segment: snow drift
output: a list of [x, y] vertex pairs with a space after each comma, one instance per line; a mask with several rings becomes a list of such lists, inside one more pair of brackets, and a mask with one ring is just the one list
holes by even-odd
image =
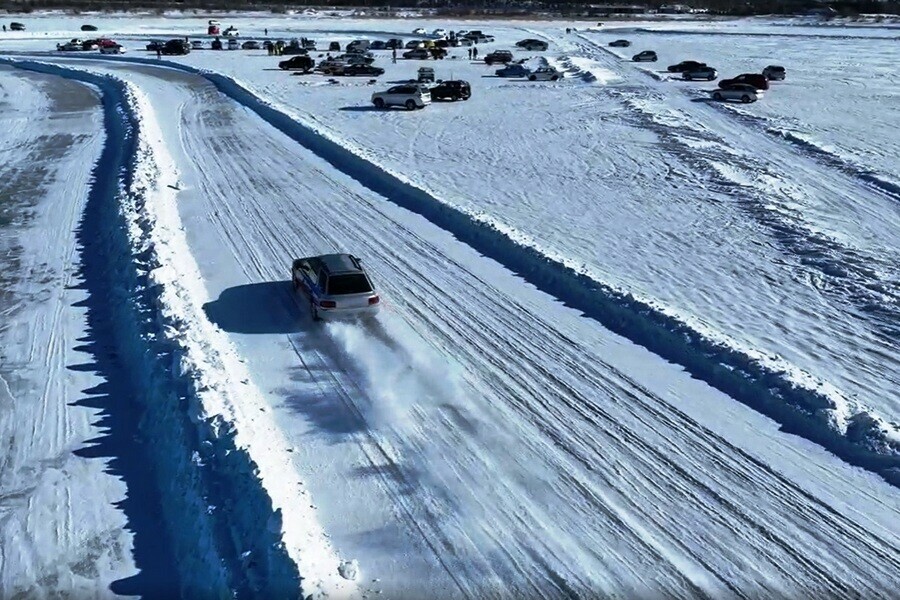
[[163, 502], [164, 518], [177, 555], [181, 593], [185, 596], [291, 598], [302, 596], [352, 596], [356, 587], [337, 571], [340, 564], [313, 515], [310, 501], [290, 467], [286, 445], [266, 412], [266, 406], [222, 333], [202, 316], [205, 293], [182, 231], [175, 202], [176, 170], [159, 143], [160, 135], [149, 105], [138, 90], [114, 78], [40, 63], [6, 61], [14, 66], [71, 78], [101, 89], [107, 139], [95, 170], [84, 221], [89, 243], [82, 251], [91, 270], [86, 278], [95, 317], [112, 323], [113, 341], [143, 414], [140, 425], [141, 435], [156, 450], [149, 456]]

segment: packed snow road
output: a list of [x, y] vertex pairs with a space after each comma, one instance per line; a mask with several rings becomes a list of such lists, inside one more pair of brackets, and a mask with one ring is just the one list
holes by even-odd
[[172, 567], [155, 510], [154, 495], [136, 439], [136, 420], [128, 412], [128, 396], [118, 384], [114, 354], [102, 331], [105, 325], [90, 308], [94, 299], [85, 283], [84, 213], [92, 176], [91, 168], [104, 144], [103, 118], [96, 90], [79, 83], [0, 66], [0, 349], [0, 597], [49, 597], [59, 595], [97, 598], [162, 588]]
[[[211, 301], [205, 307], [210, 320], [225, 331], [245, 361], [252, 385], [261, 390], [292, 450], [293, 464], [316, 504], [319, 519], [339, 555], [360, 560], [362, 593], [379, 590], [391, 597], [584, 596], [600, 593], [721, 597], [853, 595], [891, 597], [900, 565], [899, 507], [893, 489], [808, 442], [780, 432], [773, 423], [541, 292], [431, 223], [375, 193], [224, 96], [202, 77], [153, 67], [91, 63], [81, 67], [107, 71], [137, 84], [160, 116], [163, 141], [178, 168], [178, 211]], [[287, 281], [290, 258], [343, 249], [361, 256], [388, 302], [374, 325], [313, 324]]]

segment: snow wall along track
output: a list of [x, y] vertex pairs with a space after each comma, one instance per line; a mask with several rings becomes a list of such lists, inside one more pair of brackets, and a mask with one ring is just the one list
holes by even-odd
[[78, 236], [88, 294], [88, 319], [92, 330], [106, 332], [113, 339], [106, 340], [115, 351], [114, 362], [136, 405], [129, 408], [140, 414], [140, 435], [162, 499], [161, 505], [178, 571], [174, 579], [179, 590], [160, 590], [165, 598], [174, 595], [203, 598], [296, 598], [299, 593], [318, 595], [314, 580], [309, 590], [301, 581], [297, 566], [282, 543], [281, 516], [259, 478], [257, 465], [237, 441], [234, 426], [206, 406], [207, 397], [219, 393], [206, 365], [200, 365], [190, 342], [192, 334], [168, 277], [171, 273], [159, 255], [154, 231], [156, 210], [150, 206], [155, 165], [152, 152], [144, 140], [133, 91], [121, 80], [36, 62], [2, 60], [10, 66], [71, 79], [95, 87], [101, 92], [106, 138], [100, 158], [92, 172], [93, 180]]
[[790, 375], [723, 341], [712, 339], [678, 318], [649, 303], [583, 273], [577, 264], [545, 254], [529, 237], [483, 215], [471, 213], [435, 197], [386, 170], [264, 100], [227, 76], [167, 61], [119, 57], [91, 57], [98, 60], [147, 64], [176, 69], [205, 77], [222, 93], [249, 109], [294, 140], [368, 188], [447, 231], [477, 251], [513, 271], [533, 285], [601, 323], [606, 328], [683, 367], [690, 374], [778, 422], [784, 430], [821, 445], [849, 463], [873, 471], [895, 486], [900, 486], [900, 431], [879, 417], [862, 410], [843, 422], [844, 401], [822, 392], [812, 383], [805, 385], [791, 379]]

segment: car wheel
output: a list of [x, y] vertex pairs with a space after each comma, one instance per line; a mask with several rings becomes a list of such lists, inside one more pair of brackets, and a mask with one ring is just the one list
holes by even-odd
[[376, 98], [373, 102], [375, 107], [380, 109], [384, 108], [385, 104], [384, 100], [381, 98]]
[[553, 81], [557, 81], [558, 80], [558, 76], [555, 75], [551, 77], [552, 82]]
[[745, 95], [742, 96], [741, 101], [744, 103], [748, 103], [751, 101], [749, 96], [745, 94]]
[[719, 92], [715, 92], [713, 95], [713, 99], [717, 101], [721, 101], [722, 100], [722, 96]]
[[691, 81], [692, 79], [692, 77], [690, 75], [686, 74], [683, 77], [683, 79], [687, 81]]
[[412, 100], [407, 100], [405, 104], [406, 109], [411, 111], [415, 109], [416, 107], [416, 103]]
[[531, 81], [535, 81], [536, 80], [536, 76], [535, 75], [531, 75], [527, 78]]
[[708, 81], [713, 81], [715, 78], [715, 76], [711, 75], [708, 77]]
[[451, 98], [452, 101], [455, 102], [460, 100], [460, 96], [458, 95], [453, 95]]

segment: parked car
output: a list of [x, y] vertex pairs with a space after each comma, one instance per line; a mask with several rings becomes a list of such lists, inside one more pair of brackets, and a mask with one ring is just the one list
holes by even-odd
[[236, 27], [231, 26], [224, 30], [223, 35], [226, 37], [239, 37], [239, 31]]
[[419, 40], [410, 40], [405, 44], [405, 48], [408, 49], [424, 48], [424, 42]]
[[402, 56], [405, 59], [421, 60], [431, 58], [432, 55], [430, 51], [424, 48], [417, 48], [410, 50], [403, 53]]
[[718, 76], [717, 70], [706, 65], [688, 69], [687, 69], [682, 72], [682, 78], [689, 81], [698, 79], [703, 80], [711, 81], [715, 80]]
[[339, 52], [341, 51], [341, 47], [340, 43], [336, 41], [332, 41], [329, 45], [328, 51], [331, 52]]
[[113, 43], [115, 44], [103, 45], [100, 46], [100, 54], [116, 55], [125, 53], [125, 49], [121, 44]]
[[57, 44], [57, 50], [67, 52], [80, 51], [84, 51], [83, 41], [76, 39], [70, 41], [63, 44]]
[[414, 29], [412, 33], [415, 35], [427, 35], [427, 31], [423, 28], [419, 27], [419, 28]]
[[344, 69], [347, 65], [343, 60], [333, 59], [327, 59], [319, 63], [319, 64], [315, 69], [326, 75], [342, 75]]
[[499, 77], [527, 77], [533, 72], [522, 64], [516, 63], [512, 64], [509, 64], [498, 70], [494, 73]]
[[563, 73], [554, 68], [549, 66], [545, 66], [537, 69], [528, 76], [528, 81], [556, 81], [564, 76]]
[[417, 108], [423, 108], [431, 102], [431, 96], [429, 90], [414, 84], [405, 84], [393, 87], [384, 92], [377, 92], [372, 95], [372, 102], [376, 107], [381, 108], [393, 106], [402, 106], [409, 110], [413, 110]]
[[244, 50], [260, 50], [261, 46], [259, 42], [252, 40], [246, 41], [240, 46]]
[[369, 45], [368, 50], [386, 50], [386, 42], [379, 40], [375, 40]]
[[771, 65], [763, 68], [762, 74], [769, 80], [774, 80], [783, 81], [786, 77], [786, 71], [784, 67], [780, 66]]
[[370, 317], [377, 313], [380, 299], [361, 263], [360, 259], [349, 254], [331, 254], [293, 260], [291, 271], [291, 277], [294, 290], [302, 290], [309, 299], [311, 315], [314, 320], [338, 318], [351, 318]]
[[518, 42], [515, 45], [520, 48], [530, 51], [546, 51], [548, 48], [548, 43], [545, 41], [534, 39], [526, 39]]
[[13, 31], [25, 31], [25, 25], [19, 22], [12, 22], [10, 25], [10, 30]]
[[283, 70], [297, 70], [307, 72], [311, 70], [315, 67], [315, 63], [313, 59], [307, 55], [296, 55], [287, 60], [278, 63], [279, 68]]
[[459, 80], [445, 80], [430, 88], [431, 100], [450, 100], [454, 101], [461, 100], [468, 100], [471, 96], [471, 89], [470, 85], [467, 81]]
[[712, 98], [718, 101], [735, 100], [744, 103], [748, 103], [755, 102], [763, 96], [763, 91], [756, 88], [752, 85], [748, 84], [733, 84], [727, 88], [715, 90], [711, 92]]
[[348, 65], [365, 65], [372, 64], [376, 59], [369, 53], [364, 54], [344, 54], [335, 58], [342, 61]]
[[222, 42], [218, 37], [211, 42], [211, 49], [214, 50], [223, 50], [223, 44]]
[[470, 39], [465, 37], [458, 37], [460, 36], [454, 38], [450, 40], [450, 45], [455, 47], [466, 46], [472, 46], [474, 42]]
[[161, 50], [164, 44], [164, 42], [151, 40], [146, 45], [146, 50], [154, 53], [157, 49]]
[[357, 52], [365, 52], [370, 47], [371, 43], [369, 40], [355, 40], [347, 44], [346, 48], [346, 52], [350, 53]]
[[633, 56], [632, 60], [635, 62], [656, 62], [658, 59], [655, 51], [645, 50]]
[[96, 39], [86, 40], [82, 42], [82, 50], [91, 51], [99, 49], [100, 45], [100, 40]]
[[351, 64], [344, 67], [341, 74], [345, 76], [368, 76], [377, 77], [384, 74], [384, 69], [365, 64]]
[[417, 72], [417, 82], [422, 83], [433, 83], [435, 80], [435, 76], [434, 69], [430, 67], [420, 67]]
[[629, 47], [631, 46], [631, 42], [627, 40], [623, 39], [619, 39], [609, 43], [610, 48], [611, 47]]
[[513, 61], [513, 57], [511, 51], [502, 50], [498, 50], [487, 54], [484, 58], [484, 62], [488, 65], [492, 65], [498, 63], [506, 64]]
[[86, 32], [93, 32], [98, 30], [98, 29], [95, 25], [85, 24], [80, 27], [81, 31]]
[[229, 38], [227, 42], [227, 50], [239, 50], [241, 46], [237, 39], [233, 38]]
[[754, 73], [746, 73], [730, 79], [721, 80], [718, 84], [720, 88], [724, 89], [736, 84], [748, 84], [753, 86], [757, 89], [766, 90], [769, 88], [768, 80], [765, 75]]
[[437, 60], [443, 60], [447, 55], [447, 51], [445, 48], [437, 47], [433, 47], [428, 50], [432, 57]]
[[166, 55], [185, 55], [190, 53], [191, 49], [190, 44], [183, 39], [173, 39], [166, 42], [160, 49], [161, 54]]
[[385, 44], [385, 49], [391, 50], [395, 49], [399, 50], [404, 48], [404, 43], [402, 39], [398, 38], [390, 38]]
[[689, 61], [683, 61], [677, 64], [668, 66], [667, 71], [671, 73], [678, 72], [682, 73], [688, 70], [695, 69], [706, 66], [706, 63], [696, 62], [698, 61], [687, 60]]
[[442, 38], [447, 36], [447, 30], [443, 28], [437, 28], [432, 32], [432, 36], [439, 38]]

